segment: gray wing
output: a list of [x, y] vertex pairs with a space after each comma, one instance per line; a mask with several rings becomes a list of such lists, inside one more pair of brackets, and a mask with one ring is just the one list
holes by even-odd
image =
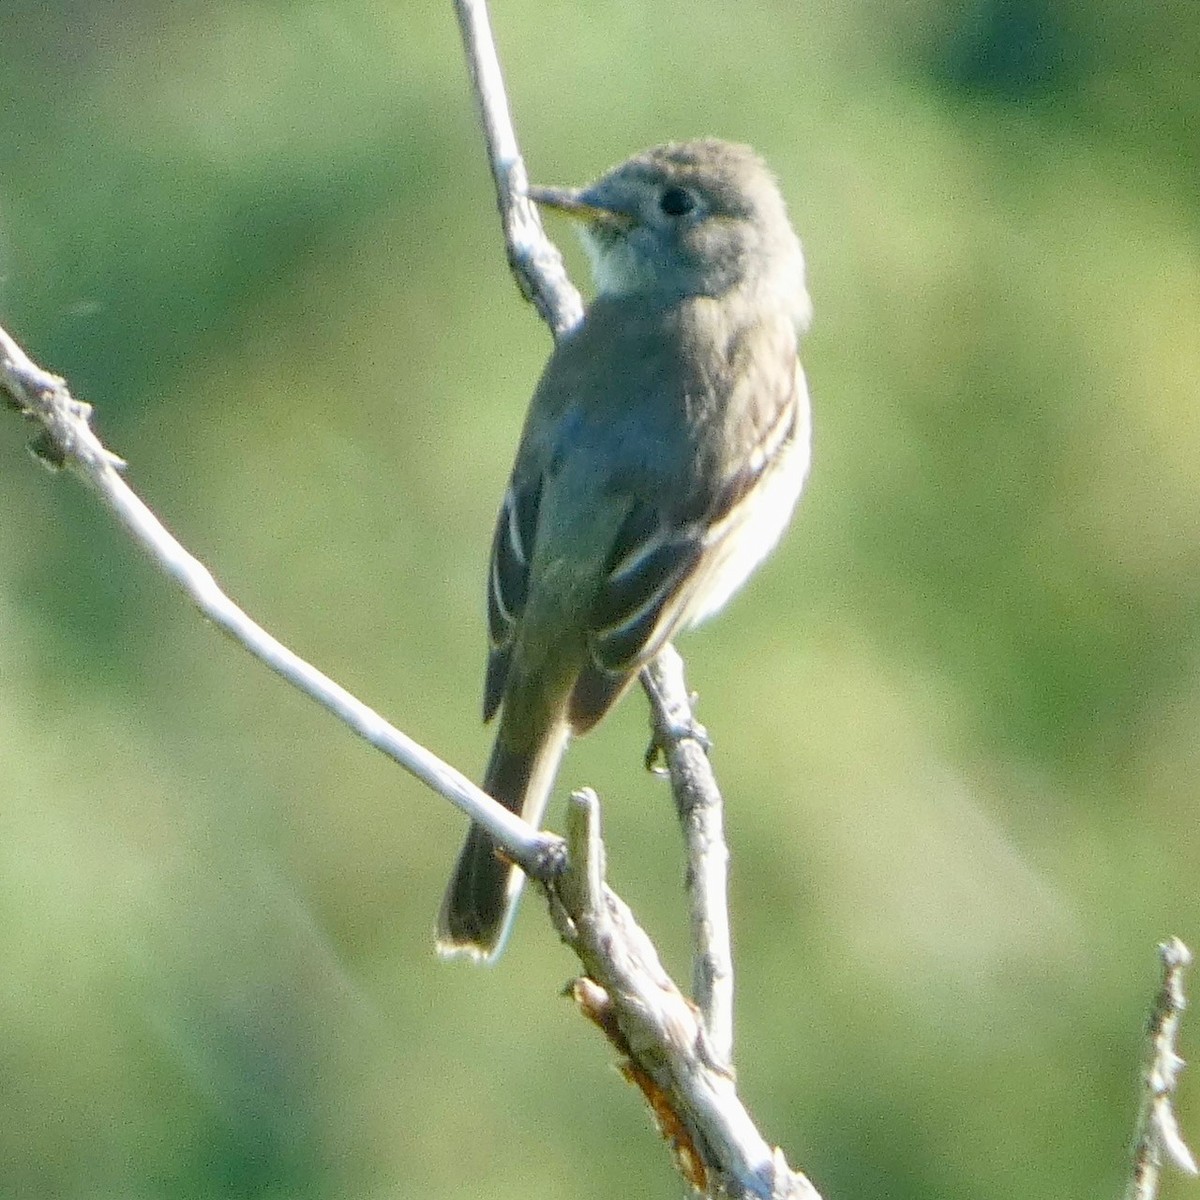
[[742, 467], [704, 498], [693, 513], [682, 511], [665, 497], [661, 502], [639, 501], [633, 504], [615, 540], [590, 621], [589, 647], [592, 661], [581, 674], [571, 696], [569, 716], [579, 732], [598, 721], [636, 673], [689, 618], [712, 575], [709, 569], [723, 556], [725, 540], [741, 525], [737, 509], [789, 448], [797, 435], [800, 409], [791, 396], [779, 405], [775, 417]]
[[485, 723], [493, 718], [502, 700], [517, 625], [523, 613], [528, 596], [530, 568], [539, 515], [543, 481], [542, 475], [538, 474], [520, 482], [515, 474], [504, 497], [494, 533], [490, 559], [487, 593], [489, 652], [485, 681], [483, 711]]

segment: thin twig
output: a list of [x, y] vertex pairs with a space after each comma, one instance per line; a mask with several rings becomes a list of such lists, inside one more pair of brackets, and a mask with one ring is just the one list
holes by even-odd
[[545, 235], [536, 209], [527, 196], [528, 178], [513, 126], [485, 0], [454, 0], [478, 113], [484, 132], [489, 164], [492, 172], [510, 268], [524, 296], [532, 302], [556, 339], [579, 323], [584, 312], [580, 295], [568, 279], [559, 250]]
[[729, 856], [723, 830], [723, 802], [707, 752], [707, 736], [695, 722], [685, 680], [683, 659], [669, 644], [642, 673], [643, 685], [651, 704], [652, 749], [663, 752], [686, 845], [687, 865], [686, 877], [693, 945], [693, 998], [702, 1012], [710, 1053], [730, 1070], [733, 1063], [734, 978], [727, 893]]
[[1164, 1160], [1186, 1174], [1200, 1174], [1195, 1159], [1181, 1136], [1172, 1106], [1172, 1102], [1184, 1063], [1176, 1051], [1180, 1020], [1186, 1004], [1182, 975], [1192, 961], [1191, 953], [1179, 938], [1172, 938], [1159, 946], [1162, 969], [1162, 981], [1147, 1028], [1147, 1053], [1130, 1183], [1126, 1192], [1126, 1200], [1154, 1200]]
[[72, 397], [64, 381], [35, 364], [9, 334], [0, 328], [0, 388], [25, 415], [39, 423], [43, 431], [34, 445], [39, 456], [53, 466], [66, 466], [99, 496], [137, 543], [210, 620], [264, 664], [344, 721], [351, 729], [486, 828], [529, 873], [537, 875], [553, 869], [562, 855], [562, 839], [537, 831], [489, 797], [463, 775], [388, 723], [379, 715], [270, 635], [222, 592], [210, 572], [179, 543], [117, 473], [123, 462], [104, 447], [89, 425], [90, 406]]

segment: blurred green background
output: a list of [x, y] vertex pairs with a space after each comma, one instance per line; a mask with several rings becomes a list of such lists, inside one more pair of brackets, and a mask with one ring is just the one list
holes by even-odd
[[[1155, 941], [1172, 933], [1200, 945], [1200, 405], [1200, 30], [1193, 0], [906, 0], [895, 2], [512, 0], [493, 12], [530, 173], [541, 182], [582, 182], [644, 144], [707, 133], [753, 142], [777, 169], [807, 247], [817, 320], [803, 352], [816, 406], [816, 463], [797, 525], [778, 556], [720, 622], [683, 643], [728, 801], [739, 978], [739, 1077], [760, 1124], [832, 1199], [1116, 1196], [1125, 1167], [1142, 1022], [1156, 981]], [[437, 963], [431, 927], [462, 820], [223, 640], [137, 554], [75, 482], [40, 472], [21, 450], [29, 431], [9, 418], [0, 439], [0, 1196], [76, 1198], [674, 1196], [680, 1192], [638, 1097], [612, 1072], [610, 1051], [557, 994], [574, 965], [528, 902], [507, 957], [491, 972]], [[450, 5], [372, 0], [5, 0], [0, 51], [0, 322], [99, 408], [97, 425], [146, 499], [258, 619], [413, 735], [475, 775], [489, 741], [479, 722], [483, 561], [516, 434], [549, 339], [508, 279]], [[678, 970], [687, 970], [676, 827], [664, 788], [641, 771], [645, 704], [637, 695], [568, 757], [562, 785], [594, 784], [605, 799], [612, 874]], [[1200, 1069], [1183, 1083], [1184, 1130], [1200, 1143]]]

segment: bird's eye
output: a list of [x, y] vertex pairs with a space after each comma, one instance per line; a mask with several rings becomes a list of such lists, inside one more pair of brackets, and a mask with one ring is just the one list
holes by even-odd
[[692, 193], [681, 187], [672, 186], [667, 188], [660, 197], [660, 207], [663, 213], [671, 217], [681, 216], [691, 211], [695, 206], [696, 201]]

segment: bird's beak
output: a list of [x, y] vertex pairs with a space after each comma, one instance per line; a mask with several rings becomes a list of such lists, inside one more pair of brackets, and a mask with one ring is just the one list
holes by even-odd
[[633, 223], [633, 219], [629, 214], [612, 209], [585, 198], [586, 193], [576, 189], [555, 187], [529, 186], [528, 196], [539, 205], [551, 208], [571, 218], [589, 225], [617, 229], [628, 229]]

